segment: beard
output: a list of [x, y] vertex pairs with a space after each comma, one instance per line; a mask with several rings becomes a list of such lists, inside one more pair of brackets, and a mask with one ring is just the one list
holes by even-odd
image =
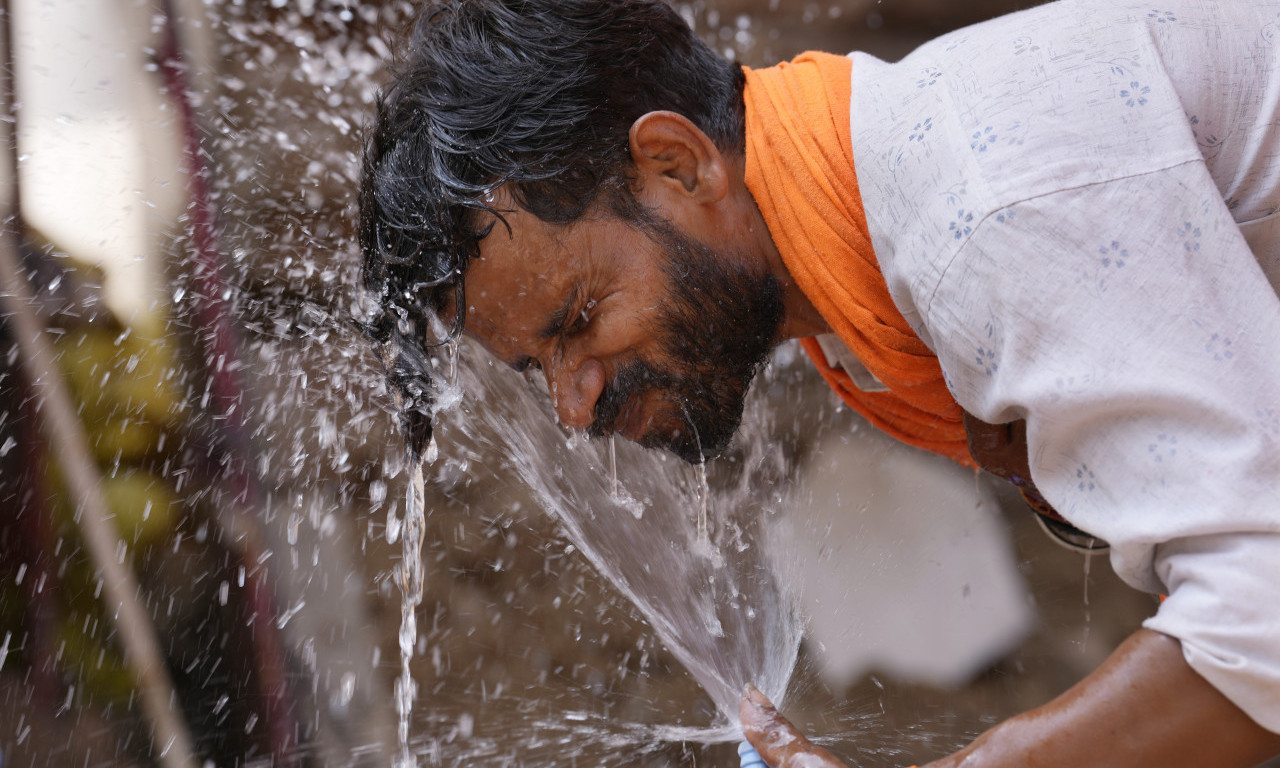
[[633, 359], [623, 364], [598, 397], [593, 422], [587, 432], [593, 436], [611, 434], [628, 403], [650, 391], [657, 395], [649, 423], [655, 426], [639, 438], [641, 446], [664, 448], [691, 464], [717, 456], [727, 447], [740, 424], [749, 387], [777, 342], [785, 313], [782, 287], [770, 273], [748, 271], [749, 260], [716, 250], [685, 235], [668, 222], [647, 211], [638, 214], [636, 225], [661, 248], [666, 260], [662, 267], [670, 284], [670, 294], [657, 313], [652, 329], [662, 351], [660, 361]]

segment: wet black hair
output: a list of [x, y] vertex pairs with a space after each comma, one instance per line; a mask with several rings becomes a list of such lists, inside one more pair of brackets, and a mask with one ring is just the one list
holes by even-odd
[[457, 336], [466, 309], [461, 280], [490, 226], [479, 226], [495, 188], [503, 185], [519, 207], [552, 224], [572, 224], [598, 203], [606, 212], [634, 222], [641, 214], [631, 190], [632, 172], [628, 134], [633, 122], [648, 111], [669, 110], [686, 116], [728, 154], [744, 153], [743, 73], [699, 39], [676, 11], [659, 0], [451, 0], [425, 8], [403, 56], [377, 101], [376, 116], [365, 143], [359, 225], [364, 290], [377, 303], [365, 329], [386, 348], [389, 383], [401, 398], [411, 450], [420, 454], [430, 436], [429, 406], [433, 389], [428, 336]]

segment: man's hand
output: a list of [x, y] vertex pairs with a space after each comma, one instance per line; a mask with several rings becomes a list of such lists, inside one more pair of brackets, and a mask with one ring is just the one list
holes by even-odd
[[924, 768], [1054, 768], [1071, 766], [1097, 768], [1134, 768], [1141, 765], [1165, 768], [1249, 768], [1280, 753], [1280, 735], [1262, 728], [1187, 664], [1179, 640], [1144, 628], [1133, 634], [1096, 670], [1065, 693], [1045, 705], [999, 724], [966, 748]]
[[740, 702], [740, 719], [745, 736], [767, 764], [773, 768], [848, 768], [825, 749], [813, 744], [779, 713], [770, 701], [754, 686], [749, 685]]
[[[1280, 735], [1262, 728], [1194, 671], [1185, 661], [1178, 640], [1143, 628], [1130, 637], [1100, 667], [1067, 692], [1043, 706], [1003, 722], [960, 751], [924, 767], [931, 768], [1131, 768], [1157, 765], [1161, 768], [1248, 768], [1280, 753]], [[844, 764], [800, 734], [757, 689], [750, 688], [740, 702], [740, 717], [746, 738], [772, 768], [844, 768]]]

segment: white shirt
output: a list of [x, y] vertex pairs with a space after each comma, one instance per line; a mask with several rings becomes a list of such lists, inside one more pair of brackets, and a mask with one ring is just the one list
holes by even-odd
[[1134, 587], [1170, 595], [1145, 626], [1179, 638], [1189, 664], [1266, 729], [1280, 730], [1280, 268], [1280, 0], [1146, 0], [1064, 0], [948, 34], [893, 65], [853, 53], [851, 122], [856, 171], [877, 256], [897, 306], [939, 358], [951, 392], [964, 408], [992, 424], [1026, 417], [1033, 479], [1047, 499], [1073, 524], [1110, 541], [1115, 571]]

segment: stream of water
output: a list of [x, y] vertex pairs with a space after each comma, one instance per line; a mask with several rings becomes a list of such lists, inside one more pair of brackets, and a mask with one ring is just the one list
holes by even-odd
[[[439, 459], [408, 470], [400, 583], [402, 587], [401, 674], [395, 688], [399, 716], [399, 766], [414, 765], [410, 721], [415, 685], [409, 670], [417, 634], [413, 613], [422, 600], [421, 521], [423, 485], [463, 464], [473, 473], [497, 469], [468, 460], [479, 455], [501, 463], [525, 484], [544, 511], [554, 516], [566, 537], [610, 584], [635, 606], [665, 647], [684, 665], [713, 701], [720, 716], [702, 726], [665, 726], [654, 723], [613, 723], [603, 733], [592, 715], [579, 716], [577, 733], [631, 744], [668, 740], [715, 742], [738, 738], [737, 705], [744, 683], [751, 682], [776, 701], [784, 701], [803, 630], [796, 603], [770, 565], [764, 521], [783, 497], [757, 492], [781, 471], [780, 460], [762, 440], [745, 439], [735, 456], [736, 478], [712, 487], [707, 465], [690, 466], [666, 454], [611, 440], [592, 441], [564, 431], [554, 420], [544, 386], [495, 367], [480, 349], [464, 344], [455, 388], [443, 399], [450, 404], [436, 414]], [[575, 715], [568, 711], [559, 727], [574, 729]], [[433, 759], [447, 758], [436, 744]], [[757, 409], [747, 419], [764, 417], [764, 409]]]
[[[494, 367], [482, 350], [466, 346], [441, 350], [438, 363], [449, 385], [440, 402], [432, 453], [417, 467], [401, 459], [390, 444], [381, 487], [404, 487], [386, 505], [384, 538], [399, 547], [399, 563], [386, 569], [399, 592], [398, 673], [393, 682], [397, 768], [418, 764], [465, 764], [483, 759], [490, 748], [467, 702], [445, 707], [435, 695], [450, 658], [439, 628], [439, 595], [423, 594], [439, 559], [427, 534], [441, 489], [468, 477], [485, 484], [495, 473], [516, 477], [540, 512], [551, 515], [574, 557], [584, 557], [706, 692], [718, 716], [701, 723], [618, 722], [573, 702], [515, 701], [518, 710], [537, 704], [537, 718], [522, 712], [519, 722], [530, 744], [554, 740], [557, 733], [633, 751], [665, 741], [723, 742], [737, 736], [737, 703], [744, 683], [751, 682], [780, 704], [784, 700], [803, 631], [795, 601], [770, 566], [765, 522], [785, 501], [774, 486], [786, 473], [782, 456], [759, 439], [743, 440], [732, 461], [692, 467], [664, 454], [644, 451], [631, 444], [568, 435], [554, 422], [545, 388]], [[259, 13], [228, 10], [224, 22], [235, 46], [251, 52], [242, 69], [223, 74], [231, 89], [212, 103], [229, 116], [220, 138], [229, 156], [251, 155], [255, 133], [291, 152], [302, 148], [277, 126], [296, 120], [350, 136], [371, 108], [373, 90], [415, 10], [410, 3], [363, 4], [304, 2], [298, 8]], [[743, 14], [723, 15], [712, 2], [676, 3], [689, 22], [710, 32], [721, 51], [740, 56], [756, 47], [759, 23]], [[258, 109], [240, 115], [238, 89], [295, 56], [293, 78], [322, 97], [316, 110], [301, 109], [297, 97], [267, 92]], [[358, 160], [345, 140], [309, 149], [302, 183], [322, 189], [332, 181], [348, 191]], [[313, 277], [311, 246], [304, 242], [298, 262], [291, 253], [273, 265], [294, 282]], [[477, 708], [504, 699], [501, 681], [491, 691], [482, 680]], [[683, 710], [688, 703], [655, 701], [651, 712]], [[758, 408], [749, 414], [747, 434], [769, 416]], [[342, 434], [328, 441], [346, 463]], [[504, 510], [476, 507], [473, 515], [498, 517]], [[313, 235], [324, 244], [324, 225], [319, 223]]]
[[394, 689], [398, 722], [397, 727], [398, 749], [395, 768], [408, 768], [415, 764], [410, 746], [410, 725], [418, 687], [412, 676], [411, 664], [417, 639], [416, 611], [422, 602], [424, 581], [422, 553], [422, 545], [425, 533], [425, 491], [422, 465], [435, 459], [434, 441], [422, 461], [411, 467], [407, 487], [403, 528], [399, 533], [402, 538], [402, 558], [398, 568], [401, 597], [401, 621], [398, 639], [401, 672], [394, 684]]

